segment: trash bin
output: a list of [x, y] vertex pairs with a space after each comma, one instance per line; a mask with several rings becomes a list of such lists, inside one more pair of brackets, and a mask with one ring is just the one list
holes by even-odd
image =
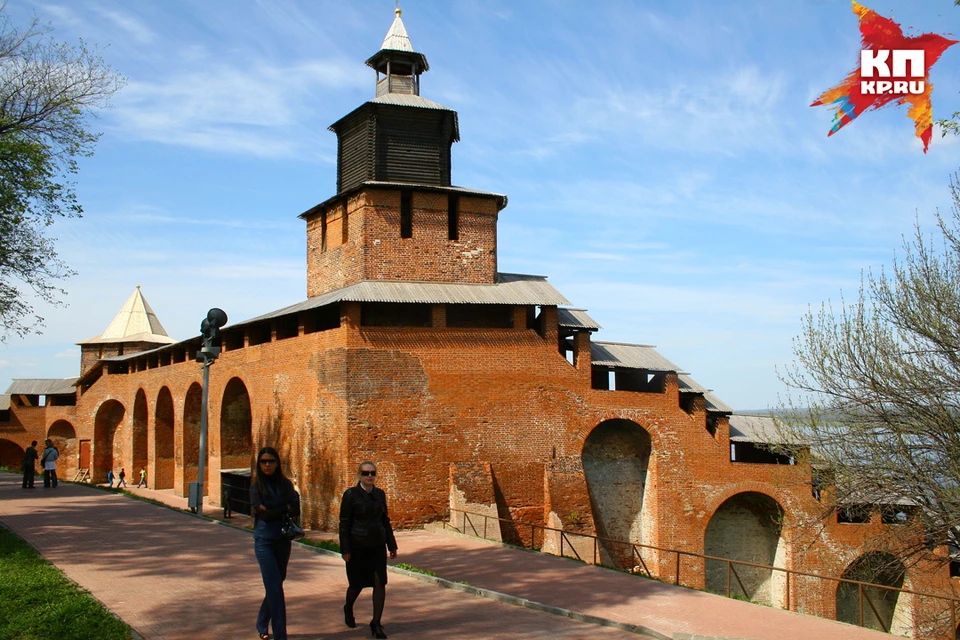
[[228, 469], [221, 471], [221, 501], [225, 518], [231, 517], [234, 511], [250, 516], [251, 508], [250, 496], [251, 474], [251, 469]]

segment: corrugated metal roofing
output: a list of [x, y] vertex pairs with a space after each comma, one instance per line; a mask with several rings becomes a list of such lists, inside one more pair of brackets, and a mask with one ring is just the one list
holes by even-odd
[[706, 407], [707, 411], [726, 413], [733, 413], [733, 408], [727, 405], [722, 401], [712, 392], [708, 392], [703, 395], [706, 401]]
[[130, 342], [134, 341], [153, 342], [160, 344], [171, 344], [177, 342], [167, 334], [156, 315], [143, 296], [138, 285], [134, 292], [122, 307], [103, 333], [98, 336], [80, 342], [76, 344], [92, 344]]
[[566, 305], [571, 304], [543, 277], [518, 274], [507, 274], [499, 273], [496, 284], [475, 284], [375, 281], [363, 281], [254, 318], [231, 326], [238, 326], [324, 306], [343, 301], [356, 302], [424, 303], [433, 304], [496, 304], [519, 305]]
[[425, 108], [430, 109], [450, 111], [454, 110], [436, 102], [429, 100], [418, 95], [397, 93], [386, 93], [368, 101], [372, 103]]
[[603, 328], [587, 314], [585, 309], [561, 309], [558, 309], [558, 323], [560, 327], [578, 329], [598, 330]]
[[64, 379], [14, 379], [5, 393], [9, 395], [73, 395], [76, 391], [74, 385], [78, 379], [77, 377]]
[[730, 440], [734, 442], [766, 443], [773, 444], [783, 442], [783, 438], [779, 435], [773, 418], [769, 416], [734, 414], [729, 417], [730, 429]]
[[687, 374], [681, 374], [678, 375], [678, 384], [680, 392], [698, 393], [705, 394], [709, 392], [710, 390], [702, 386], [694, 380]]
[[678, 384], [680, 393], [698, 393], [703, 394], [705, 401], [707, 411], [717, 413], [733, 413], [734, 410], [719, 399], [711, 390], [704, 387], [695, 381], [689, 374], [683, 373], [678, 373]]
[[506, 199], [506, 195], [498, 193], [479, 190], [457, 186], [446, 186], [430, 184], [393, 182], [370, 180], [364, 182], [359, 186], [381, 187], [399, 189], [405, 188], [418, 189], [427, 189], [433, 191], [445, 192], [469, 195], [491, 196]]
[[592, 364], [602, 366], [642, 369], [652, 371], [677, 372], [681, 369], [661, 355], [651, 345], [641, 345], [611, 342], [591, 342], [591, 349]]
[[455, 193], [469, 195], [494, 196], [499, 200], [498, 205], [501, 210], [507, 206], [508, 200], [507, 195], [455, 186], [445, 186], [429, 184], [389, 182], [379, 181], [364, 181], [363, 183], [329, 198], [325, 201], [314, 206], [299, 215], [300, 219], [307, 219], [314, 213], [343, 198], [365, 187], [402, 189], [407, 188], [448, 193]]

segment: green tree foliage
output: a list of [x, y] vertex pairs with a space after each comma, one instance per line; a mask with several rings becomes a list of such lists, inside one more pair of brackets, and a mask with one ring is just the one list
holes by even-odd
[[791, 389], [780, 423], [782, 441], [804, 443], [790, 452], [811, 462], [823, 488], [821, 517], [836, 517], [836, 512], [871, 510], [891, 524], [875, 545], [885, 546], [906, 563], [930, 556], [929, 551], [940, 544], [960, 548], [960, 189], [955, 178], [951, 185], [953, 200], [952, 216], [938, 216], [938, 234], [925, 236], [917, 223], [914, 234], [904, 240], [902, 255], [895, 259], [891, 269], [864, 275], [856, 301], [834, 307], [828, 303], [804, 317], [802, 334], [794, 342], [795, 361], [780, 376]]
[[55, 252], [55, 239], [47, 234], [56, 218], [80, 216], [82, 212], [71, 177], [78, 172], [77, 158], [92, 155], [98, 135], [88, 129], [88, 119], [122, 86], [123, 78], [106, 65], [96, 51], [82, 42], [75, 46], [54, 41], [50, 36], [51, 28], [35, 19], [24, 30], [14, 26], [5, 12], [5, 4], [0, 6], [0, 342], [12, 334], [23, 336], [42, 325], [42, 318], [34, 314], [32, 302], [35, 298], [57, 305], [64, 292], [54, 283], [73, 274]]
[[950, 119], [941, 119], [936, 122], [941, 128], [942, 137], [945, 137], [949, 134], [960, 135], [960, 111], [953, 113]]

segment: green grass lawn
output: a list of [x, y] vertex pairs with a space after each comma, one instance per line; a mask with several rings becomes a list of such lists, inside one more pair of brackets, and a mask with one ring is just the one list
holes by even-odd
[[130, 640], [133, 636], [130, 627], [115, 617], [99, 602], [72, 582], [59, 570], [44, 559], [19, 537], [4, 527], [0, 527], [0, 640]]

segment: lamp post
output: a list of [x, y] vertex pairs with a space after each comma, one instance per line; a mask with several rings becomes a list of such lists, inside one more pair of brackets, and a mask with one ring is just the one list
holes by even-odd
[[188, 505], [194, 512], [202, 515], [202, 503], [205, 471], [208, 416], [209, 378], [209, 368], [219, 355], [221, 350], [220, 343], [220, 330], [227, 322], [227, 314], [219, 308], [211, 308], [208, 312], [206, 317], [201, 323], [202, 346], [196, 357], [196, 361], [202, 363], [203, 371], [202, 396], [200, 422], [198, 476], [198, 481], [189, 485]]

